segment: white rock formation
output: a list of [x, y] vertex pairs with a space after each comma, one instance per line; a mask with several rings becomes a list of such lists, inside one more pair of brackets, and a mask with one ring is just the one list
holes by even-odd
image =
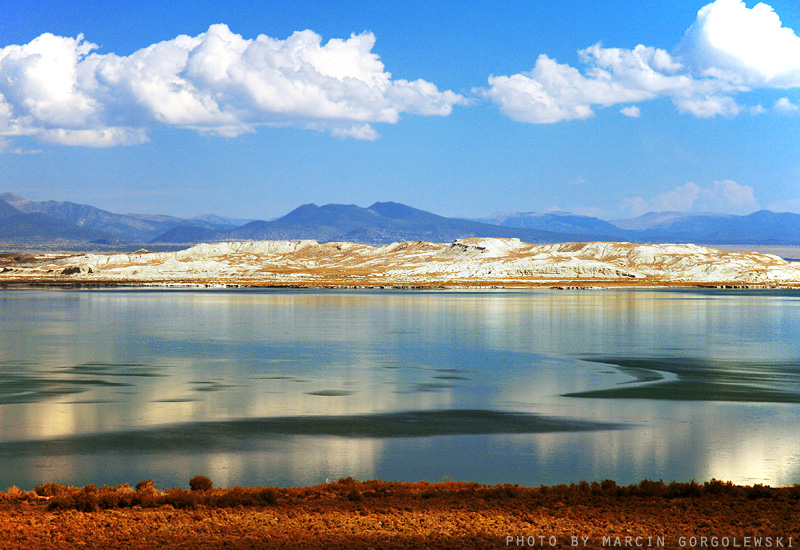
[[685, 285], [689, 284], [781, 286], [800, 287], [800, 263], [787, 261], [770, 254], [726, 252], [702, 246], [665, 244], [661, 245], [603, 242], [532, 245], [513, 239], [473, 239], [457, 240], [450, 244], [407, 242], [378, 247], [352, 243], [318, 243], [312, 240], [290, 241], [231, 242], [199, 245], [176, 252], [139, 252], [131, 254], [87, 254], [36, 265], [16, 267], [0, 274], [0, 281], [51, 280], [100, 283], [293, 285], [302, 284], [335, 285], [552, 285], [569, 284], [616, 285]]

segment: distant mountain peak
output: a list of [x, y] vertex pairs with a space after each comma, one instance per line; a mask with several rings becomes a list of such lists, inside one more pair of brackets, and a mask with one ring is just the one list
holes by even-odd
[[208, 213], [191, 218], [194, 220], [211, 223], [222, 226], [238, 227], [256, 220], [254, 219], [236, 218], [217, 215], [212, 213]]
[[26, 198], [16, 194], [9, 192], [4, 193], [0, 194], [0, 200], [1, 200], [15, 207], [19, 205], [23, 205], [32, 202]]
[[657, 212], [650, 211], [638, 217], [627, 219], [611, 220], [611, 223], [620, 228], [628, 230], [644, 230], [651, 229], [689, 220], [731, 219], [737, 217], [730, 214], [713, 213], [707, 212], [702, 213], [669, 211]]
[[380, 215], [387, 218], [400, 220], [419, 221], [423, 219], [429, 221], [435, 218], [441, 218], [441, 216], [400, 203], [389, 201], [387, 202], [377, 202], [368, 207], [368, 210], [375, 212]]
[[532, 229], [570, 235], [576, 238], [591, 237], [595, 240], [612, 240], [618, 238], [625, 238], [619, 228], [607, 222], [597, 218], [560, 211], [553, 211], [544, 213], [528, 212], [499, 212], [478, 221], [504, 226]]
[[135, 243], [153, 242], [161, 244], [251, 240], [283, 240], [312, 239], [320, 242], [345, 241], [374, 244], [409, 241], [447, 242], [470, 237], [516, 238], [529, 243], [612, 241], [668, 243], [800, 245], [800, 215], [763, 210], [743, 216], [713, 213], [649, 212], [637, 218], [609, 222], [594, 217], [559, 211], [545, 212], [498, 212], [486, 218], [474, 220], [450, 218], [393, 201], [379, 201], [366, 208], [351, 204], [303, 204], [282, 217], [267, 221], [238, 219], [209, 215], [188, 219], [162, 215], [134, 214], [115, 214], [91, 206], [64, 201], [33, 201], [12, 192], [0, 193], [0, 234], [6, 243], [53, 242], [60, 239], [78, 243], [104, 239], [112, 244], [125, 241]]
[[13, 216], [16, 215], [21, 214], [21, 212], [13, 206], [1, 198], [0, 199], [0, 218]]

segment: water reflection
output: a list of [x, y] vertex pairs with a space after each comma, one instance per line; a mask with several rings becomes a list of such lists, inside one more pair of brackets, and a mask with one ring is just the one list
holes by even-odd
[[[102, 291], [0, 290], [0, 452], [5, 469], [0, 484], [26, 486], [44, 481], [113, 484], [151, 478], [163, 485], [182, 484], [195, 473], [209, 474], [219, 484], [305, 484], [345, 476], [437, 481], [444, 476], [470, 481], [536, 484], [610, 478], [633, 483], [643, 478], [687, 481], [714, 477], [749, 483], [789, 484], [800, 482], [800, 460], [791, 443], [800, 387], [800, 355], [794, 339], [800, 321], [800, 294], [796, 291], [424, 291], [187, 291], [109, 290]], [[245, 419], [307, 418], [386, 419], [399, 412], [457, 410], [521, 413], [630, 427], [624, 430], [511, 434], [457, 429], [453, 434], [420, 432], [402, 437], [341, 433], [243, 434], [235, 429], [209, 443], [197, 438], [178, 454], [169, 453], [168, 427], [233, 426]], [[153, 444], [134, 452], [128, 432], [153, 436]], [[464, 418], [450, 417], [458, 429], [468, 424]]]

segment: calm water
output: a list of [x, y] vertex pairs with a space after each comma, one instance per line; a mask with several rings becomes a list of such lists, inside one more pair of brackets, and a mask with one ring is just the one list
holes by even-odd
[[800, 448], [795, 444], [800, 410], [800, 291], [623, 290], [441, 291], [173, 290], [1, 290], [0, 299], [0, 485], [27, 488], [42, 482], [116, 484], [152, 478], [158, 487], [185, 486], [194, 474], [208, 475], [218, 485], [306, 485], [342, 478], [439, 481], [443, 479], [534, 485], [610, 478], [624, 484], [647, 478], [679, 481], [717, 479], [776, 485], [800, 483]]

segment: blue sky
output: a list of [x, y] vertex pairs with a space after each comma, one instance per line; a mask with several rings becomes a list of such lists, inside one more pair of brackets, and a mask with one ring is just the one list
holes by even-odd
[[652, 210], [716, 211], [743, 214], [762, 208], [800, 213], [800, 7], [795, 0], [749, 1], [586, 1], [540, 0], [493, 2], [238, 2], [83, 2], [5, 0], [0, 9], [0, 188], [35, 200], [58, 199], [91, 204], [115, 212], [164, 213], [188, 217], [209, 212], [236, 217], [271, 218], [307, 202], [368, 204], [392, 200], [449, 216], [478, 217], [502, 210], [535, 211], [563, 210], [609, 218], [630, 217]]

